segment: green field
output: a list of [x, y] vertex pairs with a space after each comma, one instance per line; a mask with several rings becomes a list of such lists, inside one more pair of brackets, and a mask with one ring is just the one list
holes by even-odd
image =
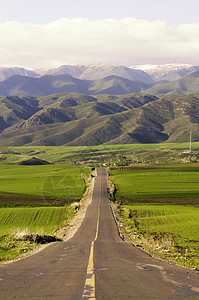
[[141, 204], [139, 205], [122, 206], [122, 219], [125, 225], [124, 233], [128, 235], [129, 234], [134, 243], [141, 245], [150, 250], [162, 258], [165, 258], [179, 263], [189, 267], [199, 267], [199, 208], [197, 207], [178, 205], [156, 204]]
[[[115, 199], [119, 205], [119, 214], [124, 225], [123, 232], [131, 237], [134, 242], [141, 245], [163, 258], [167, 258], [189, 266], [198, 266], [199, 249], [198, 244], [199, 238], [198, 234], [199, 218], [199, 143], [192, 143], [192, 153], [187, 152], [188, 143], [170, 144], [156, 144], [108, 145], [82, 147], [8, 147], [0, 149], [0, 238], [3, 250], [0, 251], [0, 260], [9, 259], [18, 256], [25, 246], [23, 242], [16, 247], [17, 241], [12, 242], [13, 238], [9, 234], [14, 230], [27, 230], [31, 232], [42, 232], [46, 235], [67, 224], [68, 219], [74, 211], [69, 208], [69, 203], [81, 199], [86, 187], [86, 180], [90, 174], [90, 169], [84, 166], [99, 166], [105, 162], [110, 163], [110, 180], [116, 187]], [[49, 165], [16, 165], [22, 161], [36, 157], [53, 163]], [[28, 249], [32, 249], [32, 244], [27, 244]], [[132, 167], [125, 167], [130, 163]], [[114, 169], [114, 165], [119, 167]], [[119, 166], [124, 166], [122, 170]]]
[[0, 236], [6, 235], [10, 233], [15, 230], [21, 230], [28, 229], [29, 232], [34, 233], [41, 232], [46, 234], [58, 229], [63, 226], [67, 224], [68, 218], [71, 218], [72, 214], [72, 209], [65, 207], [40, 207], [36, 208], [24, 207], [17, 207], [13, 208], [0, 208]]
[[[161, 204], [157, 205], [151, 204], [146, 204], [142, 205], [123, 206], [129, 211], [131, 218], [129, 220], [131, 226], [136, 230], [138, 226], [140, 231], [144, 231], [147, 227], [147, 231], [153, 234], [156, 230], [161, 233], [171, 232], [169, 233], [183, 236], [187, 239], [192, 239], [199, 242], [199, 208], [191, 207], [193, 206], [169, 205]], [[139, 225], [136, 226], [134, 221], [137, 218]]]
[[157, 165], [134, 167], [123, 169], [114, 169], [109, 171], [112, 175], [110, 178], [111, 182], [115, 184], [116, 188], [115, 198], [117, 205], [118, 216], [123, 224], [123, 233], [127, 235], [134, 243], [144, 247], [159, 256], [189, 267], [199, 267], [199, 165], [197, 164], [185, 164]]
[[[70, 204], [81, 199], [86, 188], [86, 181], [90, 174], [90, 169], [79, 166], [51, 164], [51, 165], [14, 165], [1, 164], [0, 167], [0, 261], [10, 260], [33, 249], [47, 236], [48, 242], [53, 240], [57, 237], [53, 237], [54, 231], [67, 226], [69, 220], [74, 214], [75, 207], [71, 207]], [[39, 240], [33, 242], [31, 239], [32, 234], [39, 234]], [[26, 235], [31, 237], [27, 240], [23, 240]]]
[[25, 147], [0, 147], [0, 164], [15, 164], [27, 159], [29, 159], [34, 156], [44, 159], [53, 163], [64, 163], [76, 165], [85, 164], [89, 166], [100, 166], [103, 162], [108, 162], [111, 164], [116, 163], [116, 165], [128, 165], [132, 163], [139, 164], [145, 163], [149, 164], [154, 163], [187, 162], [199, 162], [199, 157], [198, 153], [199, 147], [199, 142], [192, 143], [192, 153], [187, 152], [189, 145], [188, 143], [170, 143], [148, 144], [134, 144], [112, 145], [84, 146], [47, 146], [49, 147], [41, 146], [33, 147], [29, 146]]
[[114, 169], [110, 171], [112, 176], [111, 179], [117, 187], [116, 199], [125, 203], [140, 202], [152, 202], [159, 203], [157, 202], [192, 204], [199, 204], [199, 164], [194, 164], [162, 165], [157, 165], [141, 167], [133, 167], [122, 170], [118, 169]]
[[[9, 197], [4, 197], [1, 195], [9, 195], [12, 200], [12, 196], [14, 202], [18, 195], [19, 197], [20, 195], [23, 200], [27, 195], [28, 203], [30, 203], [30, 198], [41, 199], [40, 203], [45, 203], [45, 200], [51, 199], [54, 200], [66, 199], [67, 200], [73, 199], [79, 200], [82, 196], [85, 189], [85, 184], [84, 180], [87, 179], [90, 174], [90, 170], [79, 166], [57, 165], [30, 166], [10, 165], [0, 165], [0, 196], [3, 200], [0, 201], [4, 203], [6, 199], [9, 199]], [[20, 203], [20, 200], [16, 201]]]
[[[26, 207], [4, 208], [0, 208], [0, 263], [9, 260], [14, 259], [25, 253], [35, 249], [39, 246], [37, 244], [49, 242], [56, 239], [52, 236], [52, 232], [66, 226], [68, 221], [74, 214], [74, 209], [64, 206], [66, 207], [44, 207], [34, 208]], [[32, 240], [33, 234], [38, 237], [37, 241]]]

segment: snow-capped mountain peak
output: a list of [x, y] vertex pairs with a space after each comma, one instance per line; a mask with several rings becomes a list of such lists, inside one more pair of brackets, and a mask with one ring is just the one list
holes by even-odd
[[156, 65], [151, 64], [143, 65], [139, 65], [131, 66], [132, 69], [138, 69], [143, 71], [147, 73], [151, 76], [154, 81], [158, 81], [165, 80], [171, 81], [176, 80], [188, 74], [199, 70], [199, 66], [195, 66], [190, 64], [174, 63], [173, 63], [168, 64]]
[[95, 64], [69, 65], [63, 65], [57, 68], [46, 69], [28, 70], [23, 68], [13, 67], [0, 67], [0, 81], [3, 81], [14, 75], [19, 75], [37, 78], [46, 75], [50, 75], [55, 76], [67, 74], [75, 78], [86, 80], [91, 80], [100, 79], [109, 76], [113, 75], [125, 78], [134, 81], [138, 81], [147, 83], [151, 83], [164, 80], [173, 81], [185, 76], [191, 73], [199, 70], [199, 66], [195, 66], [190, 64], [171, 63], [169, 64], [156, 64], [136, 65], [129, 67], [118, 65]]
[[194, 67], [193, 65], [189, 64], [173, 63], [169, 63], [171, 64], [159, 64], [161, 65], [151, 64], [139, 65], [131, 66], [131, 68], [135, 69], [139, 69], [148, 72], [156, 70], [176, 70], [184, 68], [188, 68]]

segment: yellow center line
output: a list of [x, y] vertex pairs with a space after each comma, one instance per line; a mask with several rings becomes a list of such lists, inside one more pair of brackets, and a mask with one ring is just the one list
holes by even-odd
[[[89, 262], [88, 262], [86, 278], [83, 291], [82, 298], [92, 299], [96, 299], [95, 294], [95, 279], [94, 260], [94, 243], [97, 239], [99, 230], [99, 224], [100, 210], [101, 196], [99, 200], [98, 210], [98, 214], [96, 232], [95, 237], [91, 244], [91, 246], [89, 258]], [[101, 190], [101, 180], [100, 182], [100, 192]]]

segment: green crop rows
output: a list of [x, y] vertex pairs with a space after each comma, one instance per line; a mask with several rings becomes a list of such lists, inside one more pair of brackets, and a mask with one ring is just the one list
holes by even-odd
[[199, 267], [199, 173], [198, 164], [188, 164], [186, 165], [171, 165], [144, 167], [129, 168], [125, 170], [116, 169], [109, 172], [112, 174], [111, 180], [116, 186], [116, 199], [119, 204], [118, 210], [121, 220], [124, 224], [123, 231], [134, 243], [140, 245], [158, 255], [159, 257], [168, 259], [189, 267]]
[[66, 207], [41, 207], [37, 208], [23, 207], [0, 208], [0, 263], [8, 260], [13, 259], [31, 250], [33, 250], [37, 247], [36, 243], [24, 237], [33, 235], [31, 234], [36, 234], [42, 237], [48, 236], [48, 234], [52, 235], [52, 231], [57, 230], [67, 225], [68, 220], [73, 216], [74, 212], [72, 208]]
[[124, 233], [129, 234], [134, 242], [145, 247], [162, 258], [168, 259], [189, 267], [199, 267], [199, 208], [197, 207], [178, 205], [156, 204], [140, 204], [138, 205], [122, 206], [122, 219], [126, 227], [125, 228]]
[[172, 234], [181, 235], [188, 239], [199, 240], [199, 208], [188, 206], [160, 204], [148, 204], [142, 205], [123, 206], [130, 211], [131, 209], [132, 217], [130, 220], [132, 226], [136, 231], [136, 226], [132, 220], [137, 219], [139, 223], [139, 230], [144, 231], [147, 227], [147, 231], [152, 233], [157, 232], [163, 233], [168, 232]]
[[87, 168], [64, 165], [55, 165], [33, 166], [2, 165], [0, 165], [0, 194], [20, 195], [32, 197], [36, 197], [44, 200], [47, 199], [80, 199], [82, 195], [85, 188], [84, 178], [87, 179], [91, 171]]
[[120, 170], [118, 169], [110, 171], [112, 175], [112, 179], [116, 185], [118, 190], [116, 194], [117, 200], [122, 200], [126, 202], [155, 202], [186, 203], [195, 204], [199, 203], [199, 164], [190, 165], [180, 165], [153, 166], [145, 168], [141, 167], [124, 170]]
[[19, 207], [15, 208], [0, 208], [0, 236], [8, 234], [15, 230], [24, 230], [28, 229], [29, 232], [34, 233], [42, 232], [43, 233], [50, 233], [54, 230], [58, 229], [67, 223], [68, 218], [72, 217], [72, 210], [66, 207], [44, 207], [34, 208]]
[[[47, 234], [49, 241], [53, 240], [54, 231], [67, 226], [68, 221], [74, 214], [74, 207], [70, 206], [73, 201], [77, 201], [81, 199], [86, 187], [86, 181], [90, 174], [90, 169], [79, 166], [50, 164], [52, 165], [35, 165], [31, 166], [17, 165], [10, 165], [2, 164], [0, 167], [0, 262], [12, 259], [33, 249], [44, 239]], [[30, 240], [33, 234], [39, 234], [40, 242]], [[26, 236], [30, 237], [26, 241]]]

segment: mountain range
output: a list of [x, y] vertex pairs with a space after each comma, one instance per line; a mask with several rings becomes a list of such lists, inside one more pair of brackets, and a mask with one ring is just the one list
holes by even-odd
[[0, 95], [12, 96], [17, 95], [32, 95], [43, 96], [58, 93], [63, 93], [76, 92], [91, 95], [106, 94], [119, 95], [131, 93], [142, 92], [154, 95], [161, 94], [192, 94], [199, 93], [199, 71], [189, 74], [175, 81], [161, 81], [152, 83], [148, 83], [141, 81], [135, 81], [114, 75], [111, 75], [104, 78], [93, 80], [88, 80], [78, 79], [66, 74], [57, 76], [47, 75], [37, 78], [18, 75], [13, 76], [5, 80], [0, 82]]
[[[123, 66], [113, 66], [95, 65], [89, 66], [81, 65], [79, 66], [63, 66], [57, 69], [29, 71], [21, 68], [0, 69], [0, 74], [4, 74], [4, 79], [0, 83], [0, 146], [13, 146], [32, 145], [36, 146], [71, 145], [82, 145], [86, 146], [103, 144], [144, 143], [175, 142], [187, 142], [189, 138], [189, 132], [192, 131], [192, 141], [199, 141], [199, 73], [197, 66], [181, 65], [147, 66], [137, 66], [141, 69], [127, 68]], [[167, 76], [177, 76], [177, 80], [169, 81]], [[156, 81], [159, 78], [168, 80]], [[147, 69], [149, 74], [143, 71]]]
[[144, 143], [175, 142], [188, 142], [190, 130], [192, 131], [192, 137], [193, 141], [199, 141], [199, 95], [166, 95], [156, 96], [143, 93], [134, 93], [122, 95], [100, 95], [90, 96], [79, 93], [60, 93], [46, 96], [0, 96], [0, 146], [53, 146], [58, 145], [89, 146], [94, 145]]
[[178, 64], [170, 63], [172, 64], [156, 65], [144, 65], [132, 66], [131, 68], [137, 69], [146, 72], [149, 76], [150, 74], [151, 79], [156, 82], [161, 81], [172, 81], [177, 80], [189, 74], [194, 72], [199, 71], [199, 66], [195, 66], [190, 64]]
[[24, 94], [44, 96], [56, 93], [71, 92], [77, 92], [86, 94], [90, 95], [105, 94], [122, 94], [138, 92], [145, 90], [153, 86], [151, 84], [147, 84], [143, 82], [134, 81], [124, 78], [112, 75], [102, 79], [94, 80], [85, 80], [77, 79], [69, 75], [60, 75], [54, 76], [50, 75], [46, 75], [39, 78], [35, 78], [24, 76], [16, 75], [11, 77], [4, 81], [0, 82], [0, 95], [8, 95], [6, 96]]
[[196, 66], [188, 64], [176, 64], [172, 64], [158, 65], [137, 65], [129, 67], [124, 66], [110, 65], [96, 64], [98, 65], [64, 65], [57, 68], [45, 69], [28, 70], [23, 68], [15, 67], [0, 67], [0, 81], [3, 81], [14, 75], [28, 76], [29, 77], [38, 78], [47, 75], [57, 76], [58, 75], [69, 75], [77, 79], [92, 80], [100, 79], [108, 76], [113, 75], [125, 78], [134, 81], [139, 81], [147, 83], [151, 83], [160, 81], [164, 80], [171, 81], [179, 79], [184, 76], [199, 70], [199, 66]]

